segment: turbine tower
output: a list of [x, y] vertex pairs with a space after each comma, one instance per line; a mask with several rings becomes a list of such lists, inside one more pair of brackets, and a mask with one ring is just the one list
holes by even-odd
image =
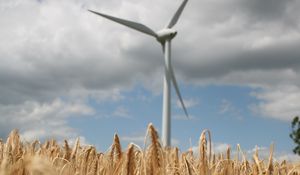
[[177, 35], [177, 31], [172, 28], [177, 22], [188, 0], [184, 0], [172, 18], [169, 22], [166, 27], [159, 31], [155, 32], [150, 28], [142, 24], [135, 22], [115, 17], [111, 16], [91, 10], [89, 11], [97, 15], [99, 15], [110, 20], [149, 35], [155, 38], [161, 44], [163, 48], [165, 65], [164, 64], [165, 69], [164, 80], [163, 99], [162, 122], [162, 142], [163, 146], [168, 147], [171, 145], [171, 120], [170, 116], [171, 112], [170, 110], [171, 106], [171, 93], [171, 80], [175, 89], [175, 90], [185, 114], [188, 118], [188, 114], [177, 84], [177, 83], [171, 63], [171, 43], [172, 39]]

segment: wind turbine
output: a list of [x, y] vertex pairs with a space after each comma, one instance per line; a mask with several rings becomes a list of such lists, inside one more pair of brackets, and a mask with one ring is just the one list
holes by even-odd
[[166, 26], [161, 31], [155, 32], [148, 27], [142, 24], [135, 22], [115, 17], [111, 16], [91, 10], [89, 11], [97, 15], [99, 15], [110, 20], [149, 35], [155, 38], [162, 45], [164, 54], [165, 64], [164, 84], [163, 95], [163, 100], [162, 123], [162, 140], [163, 146], [169, 147], [171, 142], [171, 127], [170, 108], [171, 102], [170, 85], [170, 81], [172, 81], [176, 92], [184, 111], [187, 118], [188, 114], [177, 84], [177, 83], [171, 63], [171, 40], [177, 35], [177, 31], [172, 28], [177, 22], [188, 0], [184, 0], [172, 18]]

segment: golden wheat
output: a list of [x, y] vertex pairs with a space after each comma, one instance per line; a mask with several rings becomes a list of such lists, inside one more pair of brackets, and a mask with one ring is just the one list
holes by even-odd
[[[38, 141], [30, 143], [22, 143], [19, 134], [17, 130], [13, 130], [8, 137], [6, 142], [0, 141], [0, 175], [296, 175], [300, 174], [300, 165], [296, 163], [287, 163], [286, 161], [278, 162], [274, 161], [273, 156], [274, 148], [273, 144], [271, 145], [269, 159], [265, 160], [259, 159], [258, 150], [256, 150], [253, 156], [253, 160], [247, 160], [239, 144], [233, 160], [231, 154], [232, 150], [229, 146], [224, 154], [212, 154], [211, 143], [211, 136], [209, 130], [203, 131], [200, 135], [197, 156], [191, 148], [186, 152], [180, 152], [178, 148], [165, 148], [161, 146], [158, 134], [153, 125], [149, 124], [146, 135], [144, 150], [132, 143], [129, 144], [126, 150], [122, 151], [119, 136], [115, 134], [112, 145], [106, 153], [97, 152], [95, 147], [80, 145], [79, 139], [76, 139], [72, 149], [66, 139], [61, 147], [55, 140], [50, 140], [42, 144]], [[242, 160], [238, 160], [241, 152]], [[147, 146], [146, 141], [151, 141]]]

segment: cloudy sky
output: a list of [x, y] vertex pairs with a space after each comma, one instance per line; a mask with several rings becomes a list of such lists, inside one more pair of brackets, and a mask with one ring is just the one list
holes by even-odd
[[[53, 137], [60, 139], [81, 137], [84, 143], [96, 145], [102, 152], [108, 148], [115, 132], [119, 134], [123, 143], [134, 142], [142, 145], [147, 125], [152, 122], [160, 132], [161, 127], [163, 72], [163, 57], [160, 45], [152, 38], [89, 13], [87, 8], [143, 23], [157, 31], [169, 21], [181, 2], [180, 0], [106, 0], [0, 0], [0, 137], [5, 138], [12, 128], [18, 128], [25, 140], [42, 139]], [[186, 120], [174, 92], [172, 92], [172, 142], [183, 150], [197, 144], [201, 131], [206, 128], [211, 130], [216, 148], [222, 148], [226, 145], [235, 146], [238, 142], [246, 150], [251, 151], [255, 145], [265, 149], [274, 141], [278, 156], [289, 156], [294, 145], [289, 136], [291, 119], [300, 113], [300, 18], [300, 0], [229, 0], [225, 1], [213, 0], [190, 0], [175, 28], [179, 33], [173, 41], [173, 64], [183, 97], [191, 116], [191, 120]]]

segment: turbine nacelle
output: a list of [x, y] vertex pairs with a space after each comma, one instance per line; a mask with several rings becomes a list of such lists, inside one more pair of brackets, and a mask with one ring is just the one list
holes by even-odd
[[177, 35], [177, 31], [173, 29], [172, 29], [167, 28], [163, 29], [157, 32], [157, 40], [162, 43], [163, 43], [167, 40], [171, 40], [172, 39]]

